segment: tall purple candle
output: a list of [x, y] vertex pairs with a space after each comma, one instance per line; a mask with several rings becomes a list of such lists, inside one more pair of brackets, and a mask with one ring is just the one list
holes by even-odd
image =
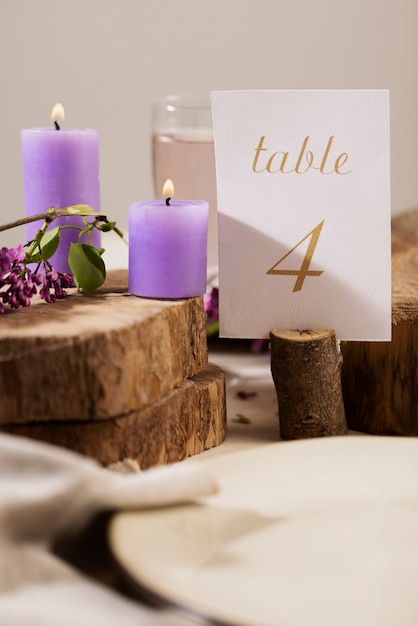
[[206, 292], [207, 264], [208, 203], [204, 201], [173, 200], [168, 203], [162, 200], [143, 202], [136, 202], [129, 207], [129, 259], [128, 286], [130, 293], [138, 296], [154, 298], [177, 299], [202, 295]]
[[[99, 159], [99, 150], [98, 131], [90, 129], [60, 128], [56, 122], [55, 127], [25, 129], [21, 132], [23, 168], [25, 215], [30, 216], [47, 211], [49, 207], [62, 208], [78, 204], [87, 204], [100, 212]], [[54, 268], [60, 272], [69, 272], [68, 255], [71, 242], [78, 242], [79, 231], [73, 228], [65, 228], [60, 230], [60, 246], [50, 261]], [[60, 225], [84, 227], [83, 217], [72, 216], [55, 219], [49, 228]], [[32, 240], [43, 222], [33, 222], [26, 227], [27, 240]], [[96, 247], [100, 247], [100, 232], [95, 228], [92, 233], [91, 244]], [[87, 244], [87, 238], [83, 237], [82, 242]]]

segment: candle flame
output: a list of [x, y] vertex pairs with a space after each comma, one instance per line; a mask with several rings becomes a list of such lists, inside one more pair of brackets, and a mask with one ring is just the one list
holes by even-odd
[[173, 183], [171, 179], [167, 179], [164, 184], [163, 186], [163, 190], [162, 194], [164, 199], [168, 198], [172, 198], [174, 195], [174, 187]]
[[53, 108], [51, 114], [51, 121], [54, 122], [58, 122], [58, 121], [62, 122], [64, 119], [64, 108], [62, 104], [61, 103], [57, 103]]

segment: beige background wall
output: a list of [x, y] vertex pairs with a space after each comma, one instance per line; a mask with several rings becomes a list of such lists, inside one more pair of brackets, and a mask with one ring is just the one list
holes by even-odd
[[[52, 106], [59, 100], [66, 106], [66, 125], [98, 128], [100, 137], [102, 210], [126, 226], [127, 208], [132, 201], [153, 197], [150, 162], [150, 109], [155, 97], [169, 93], [208, 92], [213, 89], [312, 88], [390, 88], [391, 94], [392, 212], [402, 212], [418, 204], [418, 79], [417, 75], [418, 41], [417, 35], [418, 7], [416, 0], [26, 0], [0, 0], [0, 222], [23, 215], [20, 128], [48, 125]], [[17, 243], [15, 232], [2, 237], [0, 245]]]

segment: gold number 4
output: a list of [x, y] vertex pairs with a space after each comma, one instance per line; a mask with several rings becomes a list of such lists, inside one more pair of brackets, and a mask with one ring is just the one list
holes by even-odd
[[[324, 272], [322, 271], [308, 270], [324, 223], [324, 220], [319, 224], [302, 239], [273, 266], [265, 274], [276, 275], [288, 275], [297, 276], [293, 291], [294, 292], [301, 290], [305, 279], [308, 276], [319, 276]], [[279, 264], [285, 259], [300, 245], [309, 237], [311, 237], [307, 250], [301, 265], [300, 269], [296, 270], [276, 269]]]

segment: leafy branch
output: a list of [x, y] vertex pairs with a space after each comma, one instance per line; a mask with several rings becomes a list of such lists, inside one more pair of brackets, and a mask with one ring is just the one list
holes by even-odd
[[[14, 308], [21, 306], [29, 306], [31, 297], [36, 293], [39, 286], [39, 295], [49, 303], [66, 295], [65, 287], [70, 286], [74, 280], [75, 285], [87, 295], [102, 285], [106, 277], [106, 271], [102, 256], [104, 249], [93, 247], [90, 243], [92, 230], [97, 229], [103, 232], [113, 231], [127, 243], [123, 234], [113, 221], [109, 221], [106, 215], [101, 214], [88, 205], [76, 205], [64, 208], [51, 207], [44, 213], [22, 218], [0, 226], [0, 232], [32, 222], [44, 220], [32, 241], [15, 249], [0, 248], [0, 313], [3, 313], [3, 304], [8, 304]], [[72, 275], [58, 273], [52, 266], [49, 260], [59, 247], [61, 230], [69, 228], [78, 230], [78, 243], [71, 243], [68, 256], [68, 262]], [[48, 228], [55, 219], [68, 216], [84, 217], [82, 226], [70, 225], [60, 225], [52, 229]], [[87, 235], [88, 244], [82, 242], [82, 235]], [[36, 270], [31, 270], [32, 264], [36, 264]]]

